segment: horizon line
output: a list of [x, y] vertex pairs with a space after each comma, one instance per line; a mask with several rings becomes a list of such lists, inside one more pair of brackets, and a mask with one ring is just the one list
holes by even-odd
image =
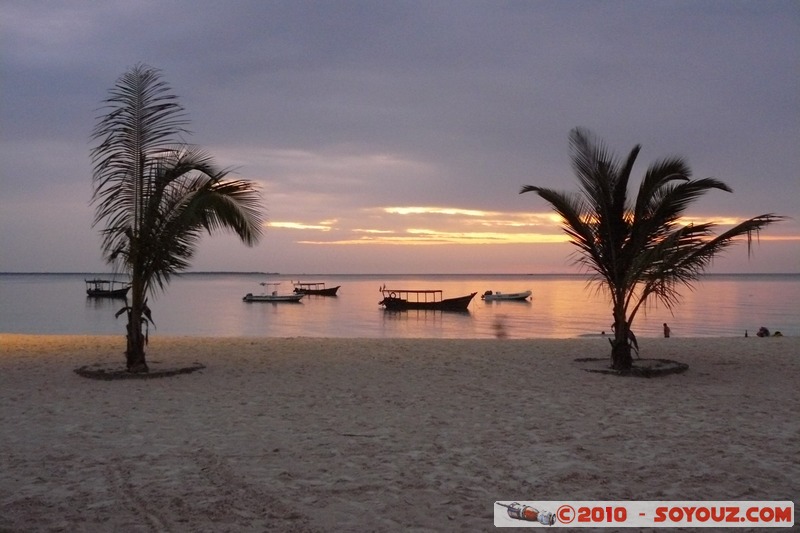
[[[391, 273], [387, 272], [367, 273], [335, 273], [275, 272], [239, 270], [199, 270], [176, 273], [173, 276], [192, 275], [254, 275], [291, 277], [330, 276], [564, 276], [591, 277], [592, 273], [570, 272], [519, 272], [513, 273], [491, 272], [445, 272], [431, 273], [415, 272]], [[128, 274], [99, 271], [0, 271], [0, 275], [94, 275], [123, 276]], [[793, 276], [800, 275], [800, 272], [704, 272], [699, 277], [708, 276]]]

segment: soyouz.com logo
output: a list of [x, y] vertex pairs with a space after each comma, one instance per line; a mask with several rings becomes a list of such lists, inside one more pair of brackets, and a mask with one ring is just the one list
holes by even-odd
[[756, 527], [792, 527], [794, 523], [794, 503], [790, 501], [522, 501], [506, 502], [496, 501], [494, 507], [494, 526], [499, 527], [637, 527], [713, 527], [717, 528]]

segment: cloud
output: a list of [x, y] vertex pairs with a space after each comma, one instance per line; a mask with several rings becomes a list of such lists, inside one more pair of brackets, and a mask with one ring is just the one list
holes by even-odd
[[[720, 221], [738, 220], [770, 211], [794, 218], [762, 233], [762, 238], [799, 235], [800, 159], [800, 9], [796, 2], [609, 2], [364, 2], [340, 0], [329, 2], [192, 1], [159, 2], [6, 0], [0, 8], [1, 64], [0, 145], [0, 233], [15, 251], [40, 246], [42, 252], [0, 255], [0, 270], [37, 270], [31, 259], [51, 255], [50, 266], [85, 264], [84, 270], [97, 270], [96, 230], [91, 230], [89, 136], [106, 92], [125, 70], [140, 60], [159, 68], [189, 113], [193, 134], [188, 140], [209, 149], [220, 165], [260, 184], [271, 223], [261, 251], [217, 254], [218, 269], [258, 270], [273, 252], [266, 248], [274, 238], [292, 269], [303, 270], [309, 260], [306, 242], [355, 242], [354, 265], [382, 264], [365, 257], [365, 243], [427, 243], [424, 254], [412, 255], [410, 246], [380, 247], [387, 264], [412, 264], [412, 260], [447, 266], [457, 243], [538, 242], [563, 235], [542, 199], [517, 194], [521, 185], [530, 184], [568, 191], [578, 189], [568, 158], [568, 133], [575, 125], [590, 128], [617, 153], [624, 154], [638, 143], [644, 145], [634, 172], [634, 185], [652, 161], [675, 154], [688, 158], [696, 176], [715, 176], [732, 186], [737, 194], [710, 194], [698, 203], [693, 219], [716, 213]], [[33, 230], [49, 225], [89, 233], [80, 249], [59, 235]], [[530, 257], [503, 243], [505, 255], [486, 254], [506, 263], [522, 264]], [[61, 206], [27, 214], [11, 207], [32, 204]], [[37, 217], [37, 224], [11, 219], [20, 216]], [[385, 209], [412, 209], [403, 214]]]
[[332, 229], [330, 225], [325, 224], [321, 224], [315, 225], [296, 222], [278, 222], [274, 221], [267, 223], [267, 226], [273, 228], [277, 228], [301, 230], [316, 230], [326, 232], [330, 231]]
[[[310, 245], [362, 246], [369, 245], [405, 246], [457, 245], [560, 244], [569, 242], [569, 238], [563, 231], [563, 220], [556, 213], [536, 213], [485, 211], [445, 206], [390, 206], [385, 207], [361, 209], [354, 217], [343, 216], [335, 220], [317, 223], [285, 222], [270, 222], [270, 227], [278, 229], [309, 230], [296, 238], [297, 244]], [[685, 225], [704, 223], [712, 223], [722, 226], [732, 226], [745, 221], [742, 217], [706, 216], [679, 219], [678, 224]], [[792, 241], [799, 239], [795, 236], [766, 234], [758, 237], [763, 240]], [[365, 227], [361, 224], [368, 219], [375, 227]], [[327, 237], [311, 237], [310, 233], [321, 233]]]

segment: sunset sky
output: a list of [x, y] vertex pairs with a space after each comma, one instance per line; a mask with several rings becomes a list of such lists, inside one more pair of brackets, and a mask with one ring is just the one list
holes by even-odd
[[517, 194], [524, 184], [578, 190], [569, 162], [568, 134], [576, 126], [588, 128], [621, 156], [642, 143], [633, 182], [636, 187], [649, 162], [676, 154], [687, 159], [696, 177], [715, 176], [730, 185], [735, 193], [711, 192], [689, 208], [693, 220], [718, 220], [721, 231], [740, 219], [771, 212], [792, 218], [764, 231], [749, 260], [746, 245], [735, 247], [714, 263], [711, 272], [800, 272], [800, 2], [793, 0], [731, 1], [313, 1], [74, 1], [4, 0], [0, 10], [0, 272], [104, 271], [97, 228], [92, 228], [90, 137], [103, 100], [120, 75], [139, 61], [158, 68], [189, 114], [193, 135], [187, 139], [212, 153], [220, 166], [235, 168], [235, 176], [256, 181], [262, 190], [268, 222], [261, 244], [249, 249], [227, 234], [203, 239], [191, 270], [262, 271], [289, 273], [548, 273], [577, 271], [557, 220], [538, 196]]

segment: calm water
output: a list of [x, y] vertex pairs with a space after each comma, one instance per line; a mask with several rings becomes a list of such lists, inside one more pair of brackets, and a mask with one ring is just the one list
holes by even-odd
[[[158, 335], [212, 336], [490, 338], [501, 328], [510, 338], [569, 337], [598, 334], [611, 328], [610, 304], [592, 289], [587, 289], [584, 276], [497, 275], [493, 276], [456, 275], [452, 276], [346, 276], [340, 275], [305, 277], [301, 281], [341, 285], [338, 297], [306, 296], [300, 304], [242, 302], [242, 295], [261, 292], [260, 281], [281, 281], [279, 293], [291, 293], [293, 277], [246, 274], [193, 274], [176, 277], [165, 292], [150, 301]], [[635, 318], [634, 331], [641, 337], [661, 336], [663, 322], [669, 323], [674, 337], [741, 336], [748, 329], [751, 335], [762, 325], [794, 337], [800, 333], [800, 275], [714, 275], [705, 277], [693, 291], [685, 290], [683, 302], [676, 308], [674, 317], [664, 307], [655, 305]], [[91, 274], [0, 274], [0, 332], [55, 334], [124, 334], [124, 318], [114, 319], [114, 313], [122, 306], [121, 300], [87, 299], [83, 280]], [[377, 289], [382, 285], [403, 289], [442, 289], [445, 298], [478, 292], [467, 313], [448, 313], [427, 311], [387, 312], [378, 306], [381, 296]], [[479, 297], [485, 290], [516, 292], [529, 289], [534, 292], [531, 302], [483, 302]]]

